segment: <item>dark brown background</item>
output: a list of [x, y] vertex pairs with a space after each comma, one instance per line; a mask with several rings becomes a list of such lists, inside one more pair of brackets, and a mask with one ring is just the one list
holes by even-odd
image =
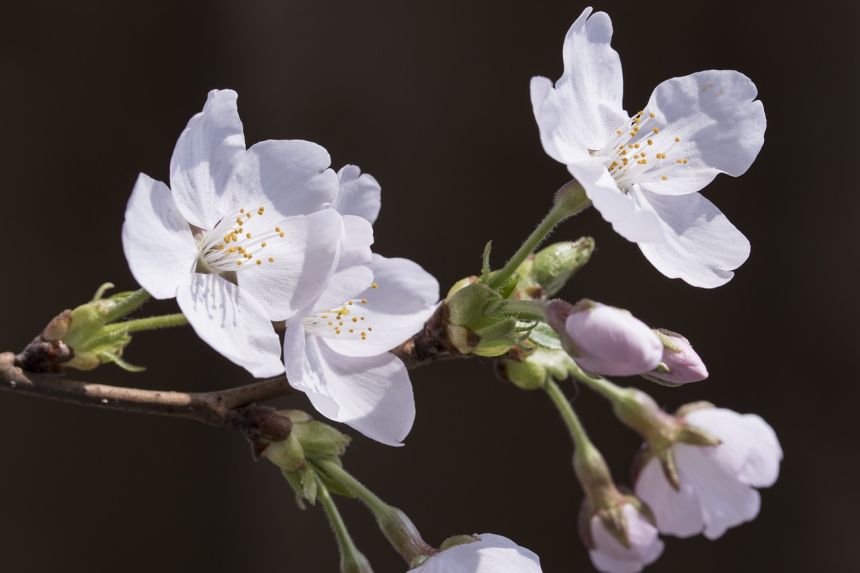
[[[566, 172], [540, 149], [527, 95], [530, 76], [560, 74], [562, 37], [583, 6], [576, 2], [325, 2], [318, 0], [120, 3], [80, 1], [6, 5], [0, 22], [2, 218], [2, 323], [0, 349], [20, 349], [56, 310], [84, 301], [102, 280], [133, 288], [119, 242], [123, 208], [139, 170], [164, 180], [175, 139], [212, 87], [236, 88], [249, 143], [269, 138], [306, 138], [327, 146], [336, 166], [354, 162], [380, 179], [386, 201], [376, 229], [378, 251], [419, 260], [446, 285], [477, 270], [484, 241], [494, 239], [499, 263], [541, 216]], [[625, 74], [627, 109], [638, 109], [662, 79], [708, 68], [737, 68], [756, 80], [770, 122], [764, 150], [748, 174], [737, 180], [721, 176], [706, 192], [753, 241], [752, 257], [729, 285], [703, 291], [663, 277], [592, 211], [560, 229], [559, 240], [592, 233], [600, 248], [591, 264], [564, 293], [570, 299], [587, 296], [628, 308], [650, 323], [687, 333], [710, 366], [711, 380], [689, 388], [653, 391], [668, 408], [699, 398], [763, 415], [779, 432], [786, 454], [780, 482], [763, 494], [762, 516], [718, 541], [668, 539], [665, 555], [651, 571], [856, 571], [858, 343], [858, 193], [855, 170], [858, 150], [857, 8], [850, 2], [821, 2], [795, 10], [786, 2], [601, 2], [612, 15]], [[300, 512], [274, 467], [253, 461], [239, 436], [184, 421], [99, 411], [5, 394], [0, 397], [0, 565], [11, 572], [86, 571], [163, 572], [256, 571], [335, 572], [334, 543], [318, 510]], [[541, 554], [546, 572], [591, 570], [576, 534], [575, 517], [581, 496], [569, 465], [570, 444], [549, 403], [539, 394], [524, 394], [497, 381], [488, 363], [443, 364], [414, 373], [419, 417], [405, 449], [391, 449], [358, 437], [347, 457], [349, 467], [388, 500], [404, 506], [434, 543], [455, 532], [502, 532]], [[248, 378], [186, 331], [138, 336], [126, 357], [150, 368], [140, 376], [105, 367], [91, 378], [148, 388], [211, 389], [246, 382]], [[604, 402], [584, 391], [576, 403], [622, 482], [639, 440], [613, 420]], [[381, 573], [404, 571], [359, 506], [342, 503], [356, 538]], [[308, 407], [300, 395], [287, 403]]]

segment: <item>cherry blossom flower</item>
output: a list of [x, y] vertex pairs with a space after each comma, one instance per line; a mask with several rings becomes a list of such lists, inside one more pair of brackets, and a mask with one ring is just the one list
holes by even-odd
[[133, 276], [155, 299], [175, 298], [196, 333], [220, 353], [260, 378], [283, 373], [279, 340], [270, 321], [289, 319], [319, 296], [338, 262], [346, 225], [336, 210], [327, 207], [338, 194], [338, 176], [329, 168], [330, 156], [321, 146], [305, 141], [263, 141], [246, 150], [243, 132], [236, 105], [237, 93], [227, 90], [210, 92], [203, 111], [193, 117], [178, 139], [170, 164], [170, 187], [143, 174], [139, 175], [127, 207], [122, 235], [124, 250]]
[[562, 301], [554, 301], [548, 307], [548, 318], [550, 323], [561, 335], [566, 348], [580, 367], [595, 374], [618, 376], [636, 375], [651, 371], [660, 363], [663, 353], [663, 345], [652, 329], [625, 310], [584, 299], [574, 306]]
[[529, 550], [519, 546], [511, 540], [501, 536], [492, 534], [481, 534], [478, 541], [453, 546], [431, 557], [417, 568], [410, 570], [410, 573], [542, 573], [539, 557]]
[[608, 529], [598, 514], [593, 515], [589, 521], [589, 554], [593, 564], [598, 570], [608, 573], [637, 573], [645, 567], [657, 560], [662, 553], [664, 546], [658, 535], [658, 531], [650, 519], [631, 503], [627, 503], [618, 509], [623, 521], [627, 543], [623, 544]]
[[545, 77], [532, 78], [531, 97], [543, 147], [549, 155], [565, 165], [599, 211], [620, 235], [638, 244], [644, 255], [660, 272], [671, 278], [680, 278], [694, 286], [710, 288], [726, 284], [749, 255], [750, 245], [742, 233], [709, 201], [698, 193], [720, 173], [738, 177], [750, 167], [762, 145], [767, 120], [754, 83], [741, 73], [728, 70], [710, 70], [668, 80], [657, 86], [646, 106], [631, 117], [622, 108], [623, 79], [619, 56], [611, 46], [612, 26], [609, 15], [587, 8], [569, 29], [563, 46], [564, 73], [555, 84]]
[[671, 452], [678, 475], [678, 490], [671, 485], [657, 457], [648, 460], [639, 474], [635, 488], [637, 495], [652, 508], [659, 532], [685, 537], [701, 533], [710, 539], [719, 538], [729, 528], [754, 519], [760, 509], [760, 496], [756, 489], [773, 485], [778, 477], [782, 451], [773, 429], [757, 415], [747, 414], [743, 415], [727, 409], [706, 407], [681, 415], [681, 419], [686, 425], [705, 432], [720, 440], [721, 444], [714, 446], [703, 446], [680, 442], [671, 445]]
[[295, 388], [307, 393], [312, 404], [324, 416], [347, 424], [371, 438], [389, 445], [400, 445], [412, 427], [415, 414], [413, 392], [407, 369], [401, 360], [390, 351], [419, 331], [435, 310], [439, 297], [439, 285], [435, 278], [411, 260], [372, 255], [370, 247], [373, 241], [372, 225], [379, 213], [381, 189], [375, 178], [348, 164], [338, 172], [340, 189], [332, 204], [342, 215], [345, 230], [337, 269], [320, 296], [287, 324], [284, 346], [284, 360], [289, 382]]
[[434, 312], [439, 298], [439, 285], [435, 278], [411, 260], [374, 255], [371, 265], [354, 266], [336, 273], [319, 299], [299, 316], [288, 322], [284, 345], [284, 358], [289, 382], [295, 388], [308, 394], [311, 402], [320, 413], [333, 420], [345, 423], [369, 437], [387, 445], [400, 445], [412, 427], [415, 415], [413, 392], [407, 369], [402, 361], [390, 351], [419, 331]]

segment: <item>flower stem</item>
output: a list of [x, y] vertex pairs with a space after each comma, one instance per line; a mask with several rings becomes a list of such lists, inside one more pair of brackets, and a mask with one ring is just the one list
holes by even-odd
[[501, 312], [512, 314], [525, 319], [541, 321], [546, 321], [546, 303], [541, 301], [529, 300], [506, 300], [501, 308]]
[[374, 516], [381, 531], [392, 546], [408, 564], [423, 556], [431, 555], [437, 551], [424, 541], [415, 525], [403, 511], [386, 503], [344, 469], [341, 465], [331, 461], [322, 461], [317, 464], [326, 477], [343, 489], [349, 492], [361, 501]]
[[567, 427], [574, 444], [573, 467], [578, 479], [587, 495], [595, 507], [608, 507], [617, 494], [617, 490], [612, 479], [611, 474], [603, 456], [588, 436], [579, 418], [567, 398], [556, 383], [550, 380], [546, 384], [544, 388], [551, 400], [558, 410]]
[[614, 404], [621, 402], [627, 398], [627, 394], [626, 390], [600, 376], [593, 377], [586, 373], [577, 366], [573, 364], [571, 371], [575, 378], [588, 386], [593, 390], [600, 394]]
[[545, 390], [553, 403], [559, 412], [568, 430], [577, 450], [585, 449], [594, 447], [581, 422], [567, 398], [556, 383], [550, 379], [545, 385]]
[[527, 258], [552, 231], [562, 221], [577, 214], [589, 206], [590, 202], [581, 186], [576, 181], [572, 181], [560, 189], [556, 194], [556, 198], [552, 208], [520, 247], [508, 261], [503, 268], [493, 273], [489, 280], [489, 286], [497, 288], [503, 285], [516, 271]]
[[188, 324], [187, 318], [181, 313], [162, 315], [130, 320], [123, 322], [111, 324], [104, 328], [112, 333], [120, 331], [128, 333], [174, 327], [183, 326]]
[[318, 488], [317, 496], [329, 522], [337, 542], [340, 555], [340, 573], [373, 573], [367, 558], [359, 550], [352, 539], [344, 522], [327, 488], [319, 476], [315, 476]]

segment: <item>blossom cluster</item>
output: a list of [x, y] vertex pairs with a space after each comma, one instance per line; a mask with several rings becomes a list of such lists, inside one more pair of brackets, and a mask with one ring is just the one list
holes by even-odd
[[[638, 376], [670, 387], [698, 382], [709, 377], [705, 364], [684, 335], [650, 327], [625, 310], [585, 299], [575, 304], [548, 299], [559, 289], [525, 268], [534, 261], [517, 261], [510, 273], [485, 271], [458, 284], [441, 303], [438, 281], [414, 261], [374, 254], [374, 224], [381, 209], [381, 185], [353, 164], [334, 170], [324, 147], [304, 140], [269, 140], [246, 146], [234, 90], [214, 90], [180, 135], [169, 164], [169, 185], [140, 174], [125, 212], [122, 241], [131, 272], [142, 287], [156, 299], [174, 299], [194, 331], [220, 354], [260, 379], [285, 375], [292, 387], [305, 393], [317, 412], [385, 445], [402, 445], [415, 419], [415, 405], [407, 368], [396, 352], [437, 313], [446, 318], [446, 344], [460, 353], [501, 358], [512, 382], [525, 389], [545, 388], [560, 405], [577, 447], [575, 470], [585, 492], [582, 533], [595, 568], [610, 573], [636, 573], [663, 553], [661, 535], [720, 537], [729, 528], [753, 519], [760, 509], [759, 489], [775, 483], [783, 451], [772, 428], [758, 416], [705, 405], [688, 406], [667, 414], [640, 390], [618, 388], [602, 376]], [[713, 288], [727, 283], [749, 254], [749, 241], [700, 191], [720, 173], [738, 177], [751, 166], [763, 143], [766, 120], [753, 82], [735, 70], [708, 70], [658, 84], [646, 105], [632, 115], [623, 110], [621, 60], [611, 45], [612, 25], [608, 15], [587, 10], [572, 24], [563, 44], [564, 74], [555, 82], [539, 76], [531, 81], [531, 104], [545, 153], [565, 165], [583, 195], [577, 208], [591, 203], [618, 234], [635, 243], [659, 272], [698, 287]], [[601, 456], [553, 389], [555, 381], [576, 377], [610, 399], [618, 417], [644, 438], [632, 494], [616, 487]], [[430, 551], [409, 564], [418, 573], [535, 573], [541, 571], [538, 556], [502, 536], [487, 533], [441, 551]], [[273, 453], [287, 475], [296, 468]], [[572, 262], [561, 283], [573, 274]]]

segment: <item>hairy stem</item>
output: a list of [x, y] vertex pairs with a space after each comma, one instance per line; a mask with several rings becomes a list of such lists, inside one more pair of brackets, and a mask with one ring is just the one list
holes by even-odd
[[574, 181], [563, 186], [556, 194], [556, 200], [552, 208], [505, 265], [502, 269], [492, 273], [489, 283], [490, 287], [497, 288], [504, 284], [516, 271], [520, 266], [549, 235], [557, 225], [566, 219], [577, 214], [589, 206], [590, 202], [579, 184]]
[[417, 528], [407, 515], [401, 510], [385, 502], [350, 474], [339, 464], [325, 460], [318, 465], [326, 477], [357, 498], [368, 508], [375, 518], [380, 530], [392, 546], [409, 565], [417, 559], [434, 554], [436, 550], [424, 541]]
[[187, 318], [181, 313], [162, 315], [130, 320], [109, 325], [105, 329], [111, 332], [123, 331], [129, 333], [173, 327], [184, 326], [188, 324]]
[[321, 506], [326, 515], [337, 542], [341, 560], [340, 567], [341, 573], [357, 573], [361, 572], [372, 573], [369, 563], [365, 557], [359, 550], [352, 539], [346, 526], [327, 488], [322, 480], [317, 476], [318, 498]]

